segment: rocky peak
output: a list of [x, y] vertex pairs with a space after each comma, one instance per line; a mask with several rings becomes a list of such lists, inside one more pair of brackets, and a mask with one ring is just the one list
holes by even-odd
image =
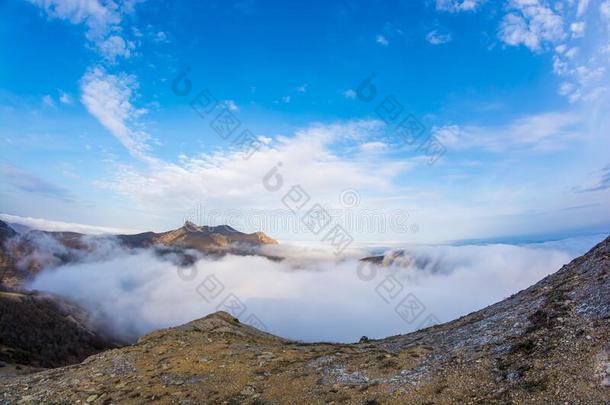
[[192, 222], [187, 220], [181, 229], [183, 229], [189, 232], [198, 232], [206, 234], [217, 234], [224, 235], [237, 234], [242, 233], [228, 225], [209, 226], [205, 225], [199, 226]]
[[188, 220], [186, 220], [182, 228], [187, 231], [195, 232], [200, 231], [201, 231], [201, 228], [199, 226], [192, 222]]

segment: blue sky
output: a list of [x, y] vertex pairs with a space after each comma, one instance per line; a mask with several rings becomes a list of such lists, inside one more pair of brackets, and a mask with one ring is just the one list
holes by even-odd
[[[357, 241], [433, 242], [532, 235], [564, 236], [610, 229], [609, 86], [607, 66], [610, 56], [610, 1], [567, 0], [550, 2], [540, 0], [385, 2], [282, 2], [244, 1], [192, 2], [68, 0], [1, 1], [0, 48], [0, 211], [6, 218], [29, 217], [41, 226], [54, 227], [66, 223], [129, 230], [163, 230], [177, 226], [196, 211], [198, 222], [227, 222], [249, 232], [261, 229], [281, 239], [317, 239], [313, 234], [270, 225], [285, 207], [281, 200], [292, 185], [300, 185], [310, 198], [343, 217], [382, 218], [390, 225], [373, 230], [350, 229]], [[225, 108], [258, 140], [258, 151], [247, 159], [227, 140], [221, 138], [210, 126], [212, 115], [202, 119], [188, 104], [204, 88], [220, 102], [215, 113]], [[394, 133], [395, 123], [385, 123], [375, 111], [387, 96], [393, 96], [405, 114], [410, 113], [425, 127], [425, 133], [441, 143], [446, 152], [431, 165], [429, 155], [408, 145]], [[262, 177], [279, 161], [286, 188], [272, 193], [262, 186]], [[358, 96], [358, 85], [373, 72], [377, 97], [368, 103]], [[172, 92], [172, 82], [186, 68], [192, 89], [186, 97]], [[356, 202], [347, 207], [341, 196], [356, 195]], [[200, 214], [214, 211], [214, 219]], [[398, 220], [406, 229], [391, 225]]]

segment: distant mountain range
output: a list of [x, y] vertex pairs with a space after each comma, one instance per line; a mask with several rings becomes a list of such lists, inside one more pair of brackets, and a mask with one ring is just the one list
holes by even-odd
[[151, 232], [129, 235], [109, 235], [99, 236], [87, 235], [75, 232], [57, 232], [25, 229], [21, 227], [16, 230], [9, 224], [0, 220], [0, 288], [17, 288], [27, 279], [33, 276], [43, 269], [77, 261], [79, 256], [92, 252], [102, 241], [111, 241], [126, 249], [155, 248], [156, 253], [163, 256], [170, 252], [177, 253], [182, 259], [182, 263], [191, 263], [195, 260], [187, 251], [191, 249], [203, 254], [219, 256], [229, 253], [238, 255], [253, 254], [260, 254], [273, 259], [277, 259], [257, 251], [263, 245], [277, 244], [278, 242], [262, 232], [243, 233], [227, 225], [215, 226], [200, 226], [188, 221], [180, 228], [160, 233]]
[[155, 245], [173, 246], [188, 249], [194, 249], [204, 253], [211, 251], [217, 252], [220, 249], [233, 249], [257, 247], [266, 244], [275, 244], [279, 243], [262, 232], [257, 232], [249, 234], [240, 232], [227, 225], [213, 226], [199, 226], [187, 220], [184, 225], [177, 229], [161, 233], [148, 232], [132, 235], [118, 235], [116, 236], [123, 245], [131, 247], [147, 247]]

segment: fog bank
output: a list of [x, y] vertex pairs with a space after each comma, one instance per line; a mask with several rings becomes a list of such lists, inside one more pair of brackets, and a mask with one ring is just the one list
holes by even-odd
[[117, 247], [107, 260], [73, 264], [42, 272], [31, 284], [30, 288], [55, 293], [76, 301], [94, 314], [96, 320], [122, 337], [133, 340], [151, 330], [178, 325], [222, 309], [231, 312], [241, 320], [283, 337], [307, 341], [354, 342], [364, 335], [374, 338], [409, 332], [431, 323], [448, 321], [503, 299], [533, 284], [570, 261], [580, 248], [568, 249], [561, 243], [518, 246], [507, 245], [465, 246], [421, 246], [406, 249], [409, 259], [387, 268], [361, 263], [353, 256], [340, 260], [319, 252], [291, 247], [274, 249], [288, 258], [279, 262], [256, 256], [227, 256], [220, 259], [200, 258], [192, 267], [178, 267], [178, 262], [160, 258], [152, 249], [128, 252]]

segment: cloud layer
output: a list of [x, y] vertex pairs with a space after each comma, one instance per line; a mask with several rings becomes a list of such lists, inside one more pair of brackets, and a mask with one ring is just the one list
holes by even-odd
[[[52, 292], [77, 301], [95, 314], [98, 321], [125, 337], [132, 339], [154, 329], [177, 325], [221, 309], [235, 311], [244, 322], [256, 320], [258, 326], [285, 337], [310, 341], [332, 341], [353, 342], [363, 335], [375, 338], [412, 331], [430, 322], [445, 322], [498, 301], [534, 283], [567, 263], [582, 248], [568, 249], [557, 243], [549, 245], [515, 246], [506, 245], [414, 247], [407, 250], [414, 259], [407, 267], [373, 268], [359, 268], [359, 261], [347, 258], [338, 261], [324, 252], [280, 247], [289, 260], [274, 262], [261, 257], [227, 256], [219, 260], [201, 259], [192, 267], [181, 268], [147, 250], [131, 253], [119, 250], [104, 256], [112, 259], [66, 266], [44, 272], [32, 283], [31, 288]], [[414, 298], [422, 306], [415, 315], [396, 312], [401, 301]], [[575, 241], [569, 241], [568, 246], [579, 246]]]
[[0, 213], [0, 219], [11, 224], [20, 224], [32, 229], [48, 231], [67, 231], [93, 235], [108, 234], [130, 234], [139, 233], [139, 231], [133, 229], [123, 228], [105, 227], [83, 224], [49, 220], [47, 219], [28, 217]]
[[[292, 137], [276, 137], [273, 142], [268, 139], [253, 156], [246, 157], [241, 151], [236, 149], [215, 153], [205, 153], [189, 157], [183, 156], [178, 163], [158, 162], [144, 171], [124, 165], [118, 175], [102, 184], [107, 187], [129, 198], [140, 206], [171, 207], [186, 211], [192, 209], [197, 202], [204, 202], [210, 207], [271, 209], [284, 207], [281, 202], [282, 196], [294, 185], [300, 185], [312, 198], [326, 204], [336, 202], [340, 193], [347, 185], [357, 188], [381, 190], [389, 188], [395, 176], [412, 168], [415, 162], [377, 159], [372, 159], [356, 147], [362, 140], [382, 131], [384, 126], [378, 121], [366, 120], [330, 125], [316, 125], [298, 132]], [[284, 182], [282, 191], [270, 192], [263, 187], [263, 178], [277, 165]], [[339, 155], [335, 152], [336, 145], [354, 145], [354, 153]]]

